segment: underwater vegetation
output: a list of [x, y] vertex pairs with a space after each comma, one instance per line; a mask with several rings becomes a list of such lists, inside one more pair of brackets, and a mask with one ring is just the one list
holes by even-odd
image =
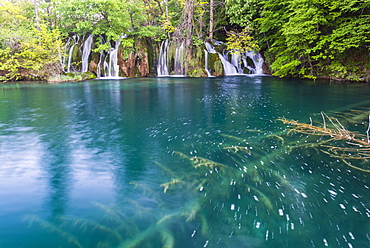
[[[297, 133], [309, 135], [311, 137], [311, 141], [303, 145], [305, 146], [309, 146], [326, 154], [334, 158], [339, 158], [342, 162], [350, 167], [363, 172], [370, 172], [370, 171], [365, 164], [365, 168], [355, 166], [348, 160], [366, 163], [370, 156], [370, 138], [369, 134], [370, 128], [370, 116], [367, 111], [363, 112], [364, 111], [355, 110], [356, 115], [349, 115], [357, 120], [361, 120], [360, 118], [365, 114], [368, 119], [368, 127], [366, 131], [366, 135], [353, 131], [347, 130], [337, 118], [331, 117], [321, 111], [322, 121], [322, 125], [320, 126], [312, 124], [312, 118], [311, 120], [311, 124], [301, 123], [293, 120], [279, 119], [282, 123], [292, 126], [288, 133]], [[347, 118], [348, 114], [346, 115], [342, 114], [341, 117], [347, 121], [352, 122], [353, 119]], [[312, 136], [320, 136], [317, 138], [312, 141]]]
[[[321, 191], [316, 181], [303, 182], [301, 177], [318, 172], [317, 161], [326, 160], [331, 167], [324, 168], [328, 173], [337, 170], [355, 169], [360, 173], [369, 172], [366, 162], [369, 157], [370, 146], [368, 137], [347, 130], [338, 119], [321, 112], [321, 124], [308, 124], [282, 118], [278, 120], [291, 127], [275, 133], [268, 133], [257, 130], [245, 129], [238, 136], [228, 133], [219, 133], [220, 146], [210, 154], [193, 156], [186, 151], [172, 151], [171, 161], [153, 163], [161, 172], [163, 183], [155, 185], [149, 182], [130, 182], [131, 189], [136, 197], [128, 197], [112, 205], [94, 204], [101, 214], [90, 218], [84, 218], [73, 216], [61, 216], [51, 221], [44, 220], [37, 216], [27, 216], [29, 223], [38, 225], [67, 242], [66, 247], [76, 247], [80, 248], [95, 247], [143, 248], [158, 247], [170, 248], [177, 247], [289, 247], [327, 246], [333, 243], [342, 245], [351, 241], [353, 224], [334, 219], [349, 208], [344, 203], [334, 209], [340, 196], [333, 189]], [[361, 215], [359, 219], [370, 215], [370, 211], [363, 204], [352, 206], [353, 211]], [[335, 228], [324, 230], [315, 222], [319, 219], [323, 223], [331, 223]], [[329, 232], [343, 232], [344, 240], [335, 239]], [[363, 241], [356, 239], [358, 243], [368, 244], [365, 237]], [[329, 179], [321, 183], [333, 184]], [[357, 194], [352, 194], [354, 198], [359, 198]], [[302, 169], [298, 172], [297, 167]]]

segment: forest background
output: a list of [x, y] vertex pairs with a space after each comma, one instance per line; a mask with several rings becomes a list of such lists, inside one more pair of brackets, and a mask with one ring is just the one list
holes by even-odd
[[[202, 69], [192, 61], [197, 60], [196, 50], [203, 51], [205, 40], [213, 44], [216, 40], [226, 43], [226, 48], [234, 52], [242, 52], [246, 50], [260, 51], [265, 59], [265, 72], [279, 77], [320, 78], [370, 82], [370, 0], [212, 0], [206, 1], [194, 0], [20, 0], [0, 0], [0, 81], [33, 80], [45, 80], [56, 75], [64, 74], [61, 58], [65, 52], [64, 46], [67, 40], [77, 34], [83, 36], [94, 35], [94, 53], [110, 50], [112, 41], [120, 40], [121, 59], [128, 59], [131, 53], [137, 53], [144, 46], [154, 46], [157, 51], [162, 41], [167, 39], [180, 41], [185, 44], [186, 75], [201, 76], [205, 73], [193, 73]], [[149, 66], [154, 67], [153, 62], [149, 61]], [[143, 76], [149, 76], [150, 71]]]

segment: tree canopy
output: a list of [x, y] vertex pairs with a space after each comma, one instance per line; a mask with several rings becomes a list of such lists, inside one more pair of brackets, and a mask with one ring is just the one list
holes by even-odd
[[51, 71], [58, 70], [59, 57], [61, 44], [60, 34], [58, 29], [50, 29], [44, 25], [36, 27], [33, 22], [30, 22], [25, 11], [31, 6], [26, 2], [22, 2], [18, 5], [12, 4], [6, 1], [0, 0], [0, 77], [0, 81], [27, 79], [42, 79], [46, 71]]
[[192, 46], [203, 46], [204, 41], [216, 39], [227, 43], [229, 48], [239, 52], [246, 49], [259, 50], [263, 53], [270, 71], [275, 75], [283, 77], [287, 76], [313, 78], [321, 77], [359, 80], [370, 72], [370, 2], [366, 0], [214, 0], [207, 1], [201, 0], [43, 0], [0, 0], [0, 80], [15, 80], [28, 78], [24, 75], [40, 75], [35, 78], [42, 78], [51, 68], [55, 71], [61, 70], [58, 59], [63, 51], [63, 42], [75, 35], [95, 35], [95, 51], [110, 50], [110, 42], [120, 40], [123, 47], [132, 48], [135, 40], [139, 38], [149, 39], [155, 43], [170, 37], [185, 43], [188, 55]]
[[370, 2], [366, 0], [266, 0], [262, 1], [236, 0], [227, 0], [228, 6], [228, 12], [231, 22], [241, 26], [251, 26], [255, 28], [257, 37], [274, 74], [278, 76], [293, 76], [313, 78], [320, 76], [331, 78], [342, 78], [358, 80], [359, 71], [370, 71], [370, 52]]

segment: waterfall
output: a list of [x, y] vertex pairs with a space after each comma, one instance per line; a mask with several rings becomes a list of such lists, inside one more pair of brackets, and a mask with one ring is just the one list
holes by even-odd
[[216, 51], [215, 50], [212, 45], [207, 42], [205, 44], [208, 52], [211, 53], [216, 54], [214, 53], [218, 54], [219, 57], [223, 65], [225, 76], [234, 75], [238, 75], [238, 73], [234, 65], [230, 63], [227, 59], [228, 55], [228, 53], [224, 56]]
[[169, 75], [168, 68], [168, 46], [169, 42], [168, 39], [161, 43], [159, 56], [157, 68], [157, 76], [167, 76]]
[[109, 65], [107, 61], [107, 60], [109, 56], [110, 52], [107, 52], [109, 53], [105, 56], [103, 65], [104, 77], [109, 77]]
[[[247, 51], [249, 52], [241, 53], [232, 53], [231, 58], [231, 64], [233, 64], [236, 69], [238, 74], [243, 75], [244, 73], [244, 68], [246, 68], [253, 74], [259, 75], [264, 73], [262, 68], [264, 61], [260, 53], [257, 53], [253, 51]], [[248, 58], [252, 61], [253, 65], [253, 66], [249, 65], [247, 59]]]
[[[215, 50], [213, 46], [207, 42], [205, 44], [207, 50], [205, 50], [206, 56], [206, 70], [209, 74], [208, 61], [208, 53], [218, 54], [223, 66], [225, 76], [236, 75], [244, 75], [244, 68], [246, 68], [253, 74], [263, 74], [262, 66], [264, 61], [260, 53], [257, 53], [253, 51], [249, 51], [245, 53], [233, 52], [228, 51], [223, 55]], [[253, 62], [253, 66], [248, 64], [247, 57]], [[230, 56], [230, 61], [229, 59]]]
[[[264, 61], [260, 53], [257, 53], [253, 51], [247, 51], [249, 52], [241, 53], [233, 53], [232, 56], [231, 63], [236, 67], [239, 74], [243, 74], [244, 68], [246, 68], [252, 73], [250, 74], [254, 74], [258, 75], [263, 74], [263, 68], [262, 68]], [[248, 57], [252, 62], [253, 66], [249, 65], [247, 59]]]
[[219, 53], [218, 54], [220, 59], [223, 65], [224, 69], [225, 76], [236, 75], [240, 74], [237, 71], [236, 67], [231, 63], [227, 60], [228, 54], [227, 54], [224, 56]]
[[100, 78], [102, 74], [101, 70], [101, 66], [104, 56], [104, 51], [101, 51], [99, 58], [99, 61], [97, 67], [97, 77]]
[[61, 64], [61, 69], [62, 67], [63, 72], [65, 72], [66, 64], [66, 56], [64, 55], [68, 53], [66, 52], [68, 47], [69, 47], [70, 39], [71, 38], [69, 38], [66, 43], [64, 49], [64, 53], [60, 53], [59, 55]]
[[108, 75], [105, 76], [115, 78], [119, 77], [119, 73], [118, 56], [118, 50], [121, 42], [120, 41], [116, 41], [116, 44], [114, 48], [111, 48], [110, 52], [109, 53], [109, 62], [107, 70], [108, 71]]
[[[74, 47], [78, 44], [79, 40], [79, 37], [76, 33], [72, 38], [74, 42], [72, 46], [69, 48], [68, 59], [67, 69], [66, 71], [67, 73], [71, 72], [71, 68], [73, 53]], [[69, 42], [68, 43], [69, 45]]]
[[236, 69], [238, 74], [244, 74], [243, 69], [243, 64], [244, 66], [246, 61], [243, 55], [245, 54], [243, 54], [236, 52], [231, 54], [231, 64], [233, 64], [234, 65]]
[[[105, 67], [106, 61], [106, 53], [103, 49], [100, 53], [99, 60], [97, 67], [97, 77], [100, 78], [103, 76], [103, 72], [107, 71], [106, 70], [106, 65]], [[104, 37], [101, 42], [101, 44], [104, 44], [105, 42]], [[102, 67], [103, 65], [103, 69]]]
[[208, 54], [209, 54], [207, 50], [204, 50], [205, 54], [205, 70], [207, 74], [208, 77], [213, 77], [210, 71], [209, 72], [208, 63]]
[[210, 43], [206, 42], [205, 41], [205, 45], [208, 52], [212, 54], [216, 54], [217, 53], [214, 48]]
[[[159, 77], [164, 76], [179, 77], [183, 77], [185, 74], [185, 69], [184, 62], [185, 58], [184, 51], [184, 45], [183, 41], [178, 47], [177, 44], [170, 44], [170, 43], [168, 39], [161, 43], [158, 60], [157, 69], [157, 76]], [[170, 47], [170, 45], [175, 46], [175, 52], [173, 56], [172, 53], [169, 53]], [[171, 69], [169, 65], [169, 61], [173, 61], [173, 65], [171, 62]]]
[[214, 48], [210, 43], [206, 42], [205, 41], [206, 50], [204, 50], [205, 52], [205, 70], [208, 76], [208, 77], [212, 77], [212, 75], [210, 71], [209, 72], [208, 63], [208, 54], [217, 54], [217, 53]]
[[246, 53], [246, 56], [250, 58], [252, 61], [254, 65], [254, 68], [251, 69], [254, 75], [255, 74], [263, 74], [263, 66], [262, 68], [264, 61], [262, 55], [260, 53], [252, 52], [254, 51], [250, 51]]
[[183, 75], [185, 74], [184, 61], [184, 43], [183, 41], [179, 47], [176, 47], [174, 62], [174, 71], [176, 75]]
[[82, 72], [87, 72], [88, 70], [88, 60], [91, 52], [91, 48], [93, 43], [93, 35], [90, 35], [85, 41], [83, 46], [82, 63]]
[[[121, 43], [121, 39], [128, 37], [123, 33], [116, 42], [114, 47], [111, 47], [109, 51], [101, 51], [99, 60], [97, 68], [97, 77], [119, 78], [118, 52], [119, 47]], [[66, 53], [69, 56], [62, 57], [61, 60], [62, 67], [64, 72], [69, 72], [76, 71], [76, 68], [73, 68], [73, 54], [75, 46], [79, 44], [80, 38], [77, 34], [68, 39], [65, 48]], [[94, 35], [89, 35], [83, 43], [82, 48], [81, 64], [82, 64], [81, 72], [87, 72], [89, 68], [89, 59], [91, 51], [93, 45]], [[103, 44], [106, 42], [103, 38], [102, 43]], [[68, 62], [66, 66], [66, 59]]]
[[97, 68], [97, 77], [100, 78], [112, 79], [116, 79], [120, 78], [119, 75], [118, 54], [118, 50], [121, 43], [121, 41], [117, 40], [114, 47], [111, 47], [109, 51], [108, 52], [102, 51], [101, 51], [99, 60]]

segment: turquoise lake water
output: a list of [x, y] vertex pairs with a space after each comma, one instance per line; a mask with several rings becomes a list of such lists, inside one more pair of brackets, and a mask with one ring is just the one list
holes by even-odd
[[[347, 166], [342, 160], [328, 156], [313, 145], [324, 138], [288, 133], [288, 126], [276, 119], [284, 118], [320, 125], [322, 111], [331, 116], [337, 117], [346, 128], [366, 134], [370, 110], [370, 85], [286, 80], [270, 77], [240, 77], [193, 78], [149, 78], [118, 80], [97, 80], [74, 83], [54, 84], [31, 83], [27, 84], [3, 84], [0, 89], [0, 248], [67, 248], [137, 247], [141, 248], [242, 247], [282, 248], [287, 247], [370, 247], [370, 194], [368, 178], [370, 174]], [[350, 161], [354, 166], [370, 169], [367, 161]]]

